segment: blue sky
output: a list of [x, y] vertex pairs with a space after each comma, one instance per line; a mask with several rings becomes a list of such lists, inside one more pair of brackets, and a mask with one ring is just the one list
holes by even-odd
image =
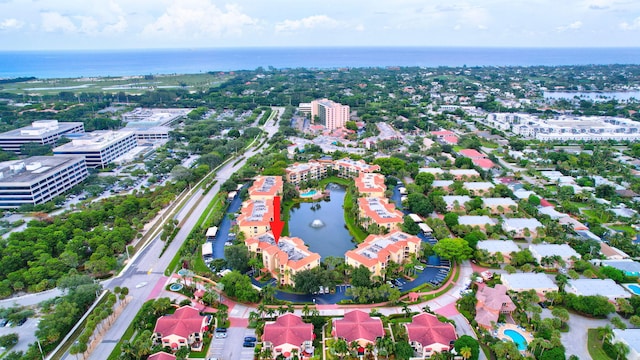
[[260, 46], [485, 46], [508, 47], [640, 47], [640, 0], [477, 0], [242, 0], [219, 1], [215, 0], [0, 0], [0, 50], [170, 48], [251, 47]]

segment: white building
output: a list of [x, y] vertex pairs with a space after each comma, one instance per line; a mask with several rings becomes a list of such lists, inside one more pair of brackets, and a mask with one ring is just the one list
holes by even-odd
[[40, 204], [50, 201], [55, 197], [62, 194], [88, 177], [88, 173], [84, 158], [75, 156], [38, 156], [20, 160], [8, 161], [0, 163], [0, 208], [17, 208], [24, 204]]
[[312, 119], [315, 123], [317, 117], [319, 124], [323, 125], [325, 128], [331, 130], [344, 127], [350, 116], [350, 106], [339, 104], [327, 99], [319, 99], [311, 102], [311, 111]]
[[471, 199], [470, 197], [465, 195], [460, 196], [452, 195], [445, 195], [447, 196], [443, 196], [443, 200], [444, 200], [447, 206], [447, 210], [450, 211], [454, 210], [458, 207], [462, 209], [464, 209], [466, 203], [472, 200]]
[[545, 257], [560, 256], [569, 266], [572, 262], [571, 258], [574, 257], [580, 259], [581, 255], [568, 245], [566, 244], [532, 244], [528, 247], [534, 257], [538, 263], [541, 263], [541, 259]]
[[21, 154], [21, 146], [30, 143], [36, 143], [40, 145], [54, 145], [63, 134], [80, 133], [84, 132], [84, 126], [82, 122], [59, 122], [56, 120], [40, 120], [32, 122], [32, 125], [8, 131], [0, 134], [0, 148], [5, 151], [13, 152], [17, 154]]
[[54, 155], [73, 155], [84, 156], [87, 167], [96, 168], [104, 168], [117, 158], [135, 148], [137, 144], [135, 135], [133, 131], [119, 130], [121, 131], [95, 131], [73, 140], [69, 143], [59, 146], [53, 150]]
[[124, 128], [127, 130], [134, 130], [136, 139], [138, 144], [153, 143], [161, 142], [169, 140], [169, 133], [172, 128], [165, 126], [155, 126], [147, 128]]
[[477, 243], [477, 248], [486, 250], [490, 254], [494, 254], [499, 252], [504, 255], [508, 256], [511, 252], [518, 252], [521, 250], [516, 243], [512, 240], [482, 240]]
[[640, 329], [625, 329], [627, 330], [614, 329], [613, 332], [614, 334], [613, 343], [617, 342], [621, 342], [625, 344], [629, 347], [630, 351], [626, 358], [626, 359], [631, 360], [640, 360]]
[[137, 108], [129, 112], [122, 114], [123, 121], [128, 122], [127, 127], [143, 127], [164, 126], [168, 126], [183, 118], [194, 109], [168, 108]]
[[542, 119], [532, 114], [509, 114], [497, 113], [488, 115], [484, 123], [492, 127], [503, 130], [510, 130], [514, 133], [525, 137], [545, 141], [574, 141], [578, 140], [591, 141], [620, 140], [640, 140], [640, 124], [629, 119], [604, 116], [579, 116], [563, 115], [550, 119]]
[[568, 293], [572, 293], [576, 295], [585, 296], [592, 296], [599, 295], [607, 297], [610, 300], [614, 301], [619, 298], [630, 298], [631, 294], [622, 287], [610, 279], [577, 279], [575, 280], [570, 280], [564, 290]]
[[[507, 233], [512, 232], [514, 233], [514, 237], [521, 238], [528, 236], [535, 237], [537, 236], [537, 229], [544, 227], [537, 219], [529, 218], [505, 218], [502, 226], [503, 230]], [[529, 235], [525, 234], [529, 230]]]
[[515, 273], [513, 274], [502, 274], [501, 277], [502, 283], [510, 290], [517, 292], [527, 291], [532, 289], [539, 293], [544, 294], [551, 291], [558, 291], [558, 287], [549, 276], [543, 273]]

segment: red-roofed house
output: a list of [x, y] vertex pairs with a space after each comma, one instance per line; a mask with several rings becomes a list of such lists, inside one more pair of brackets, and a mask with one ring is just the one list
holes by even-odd
[[363, 347], [370, 343], [375, 344], [377, 338], [385, 336], [382, 321], [378, 318], [373, 318], [367, 313], [360, 310], [354, 310], [344, 315], [344, 318], [333, 321], [333, 331], [332, 333], [334, 337], [343, 339], [348, 343], [356, 341]]
[[459, 153], [459, 154], [465, 157], [472, 159], [481, 159], [486, 158], [486, 156], [478, 151], [474, 149], [463, 149], [457, 152]]
[[148, 360], [175, 360], [177, 359], [175, 355], [166, 353], [167, 352], [159, 352], [154, 354], [153, 354], [148, 357]]
[[269, 322], [265, 324], [262, 339], [264, 347], [271, 348], [274, 359], [280, 355], [289, 358], [295, 350], [302, 359], [312, 357], [314, 352], [313, 341], [314, 337], [312, 324], [304, 323], [299, 316], [292, 314], [287, 314], [277, 318], [276, 322]]
[[453, 132], [447, 130], [444, 130], [440, 131], [432, 131], [431, 134], [435, 136], [440, 142], [449, 144], [453, 145], [457, 144], [459, 139], [458, 138]]
[[499, 314], [511, 314], [516, 308], [516, 307], [511, 298], [506, 294], [507, 290], [506, 286], [499, 284], [495, 285], [494, 289], [483, 284], [479, 284], [480, 287], [476, 295], [477, 300], [476, 307], [476, 314], [475, 319], [478, 324], [479, 325], [487, 329], [491, 329], [494, 323], [498, 323]]
[[409, 341], [412, 346], [421, 357], [426, 358], [437, 352], [449, 351], [453, 347], [452, 342], [456, 340], [457, 336], [453, 324], [440, 322], [436, 316], [431, 314], [424, 313], [419, 315], [414, 316], [411, 323], [405, 324], [407, 331]]
[[490, 159], [484, 158], [482, 159], [472, 159], [473, 164], [485, 170], [487, 170], [496, 167], [496, 166]]
[[164, 347], [169, 347], [174, 350], [183, 347], [189, 347], [193, 351], [201, 351], [203, 344], [203, 334], [208, 328], [210, 318], [206, 316], [201, 316], [197, 308], [190, 306], [184, 306], [176, 310], [174, 314], [162, 316], [157, 320], [152, 337], [152, 342], [161, 344]]
[[540, 206], [545, 207], [554, 207], [554, 205], [548, 201], [544, 199], [540, 199]]

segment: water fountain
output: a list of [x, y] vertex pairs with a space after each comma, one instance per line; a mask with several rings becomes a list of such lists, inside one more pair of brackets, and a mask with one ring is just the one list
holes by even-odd
[[313, 220], [310, 226], [314, 228], [319, 228], [324, 226], [325, 225], [323, 221], [319, 219], [314, 219], [316, 220]]

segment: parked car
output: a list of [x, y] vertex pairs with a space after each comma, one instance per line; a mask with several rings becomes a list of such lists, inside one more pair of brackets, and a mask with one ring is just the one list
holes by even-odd
[[424, 270], [424, 266], [418, 265], [417, 265], [413, 267], [417, 270], [421, 270], [420, 271]]
[[20, 319], [16, 324], [18, 326], [22, 326], [27, 320], [26, 316], [25, 318]]
[[255, 342], [244, 342], [243, 345], [243, 347], [255, 347]]
[[215, 335], [216, 338], [225, 338], [227, 337], [227, 333], [225, 332], [217, 332]]
[[246, 336], [248, 337], [244, 337], [244, 342], [255, 342], [257, 341], [256, 337], [250, 336]]
[[217, 327], [215, 331], [218, 333], [225, 333], [227, 332], [227, 328], [221, 327], [218, 328]]
[[7, 325], [8, 321], [7, 319], [0, 319], [0, 327], [3, 327]]

